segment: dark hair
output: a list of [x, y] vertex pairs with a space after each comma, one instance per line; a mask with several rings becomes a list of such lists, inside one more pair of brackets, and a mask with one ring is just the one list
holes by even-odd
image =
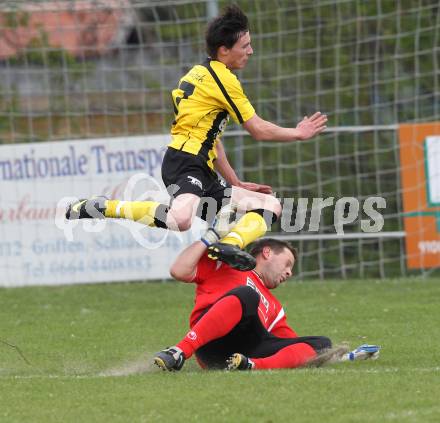
[[281, 253], [285, 248], [292, 252], [292, 253], [296, 262], [298, 254], [297, 251], [290, 243], [283, 241], [271, 238], [263, 238], [258, 240], [253, 243], [250, 249], [250, 254], [255, 257], [256, 257], [263, 251], [264, 247], [269, 247], [277, 254]]
[[231, 49], [236, 42], [237, 42], [241, 35], [249, 30], [248, 18], [237, 5], [233, 4], [226, 7], [221, 15], [211, 20], [207, 28], [205, 37], [206, 41], [206, 47], [208, 55], [213, 59], [217, 59], [217, 52], [220, 46], [224, 46]]

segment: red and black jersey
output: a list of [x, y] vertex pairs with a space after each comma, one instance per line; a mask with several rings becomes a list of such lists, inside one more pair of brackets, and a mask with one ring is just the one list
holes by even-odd
[[236, 270], [225, 264], [219, 261], [214, 261], [204, 255], [198, 263], [196, 275], [192, 282], [197, 284], [195, 300], [195, 304], [190, 317], [190, 327], [193, 327], [200, 313], [213, 304], [221, 297], [234, 288], [241, 286], [248, 286], [255, 290], [260, 296], [260, 302], [258, 310], [259, 316], [263, 325], [268, 331], [277, 336], [285, 338], [290, 337], [295, 337], [298, 335], [288, 326], [284, 310], [280, 302], [266, 287], [258, 274], [254, 271], [250, 271], [244, 272]]

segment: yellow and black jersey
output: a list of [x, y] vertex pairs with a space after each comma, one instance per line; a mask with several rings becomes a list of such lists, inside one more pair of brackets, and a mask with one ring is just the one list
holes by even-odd
[[227, 125], [230, 115], [236, 123], [243, 123], [252, 117], [255, 111], [245, 94], [237, 77], [221, 62], [209, 59], [202, 64], [194, 66], [188, 73], [181, 78], [178, 88], [172, 91], [172, 95], [175, 117], [171, 130], [172, 140], [169, 147], [200, 156], [206, 161], [209, 167], [213, 170], [213, 162], [216, 157], [215, 144]]

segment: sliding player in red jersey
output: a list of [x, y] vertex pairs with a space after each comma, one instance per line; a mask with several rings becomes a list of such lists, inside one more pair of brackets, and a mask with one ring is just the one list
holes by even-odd
[[178, 280], [196, 283], [196, 292], [195, 305], [190, 317], [190, 331], [179, 343], [156, 354], [153, 362], [164, 370], [180, 370], [186, 360], [195, 354], [199, 363], [203, 368], [212, 369], [227, 368], [231, 370], [294, 368], [313, 363], [317, 365], [330, 361], [376, 358], [379, 350], [378, 346], [364, 345], [350, 353], [347, 347], [331, 349], [332, 343], [330, 339], [324, 336], [307, 336], [301, 337], [288, 325], [283, 307], [272, 291], [291, 276], [297, 254], [295, 249], [288, 243], [270, 238], [264, 238], [255, 242], [250, 252], [256, 259], [256, 266], [254, 270], [244, 272], [238, 271], [223, 263], [209, 260], [206, 254], [207, 247], [203, 242], [197, 241], [185, 249], [177, 258], [169, 273]]

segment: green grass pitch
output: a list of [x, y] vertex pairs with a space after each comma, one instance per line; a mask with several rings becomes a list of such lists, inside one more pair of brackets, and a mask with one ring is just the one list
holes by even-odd
[[192, 422], [375, 422], [440, 422], [440, 279], [377, 280], [289, 282], [277, 290], [291, 325], [301, 335], [327, 335], [336, 343], [347, 341], [354, 347], [366, 342], [379, 344], [382, 348], [380, 360], [368, 362], [341, 363], [323, 368], [244, 373], [211, 372], [201, 371], [191, 358], [180, 373], [163, 372], [151, 366], [151, 356], [157, 351], [178, 341], [186, 332], [193, 299], [193, 285], [176, 283], [135, 283], [11, 289], [0, 289], [0, 422], [158, 422], [165, 421]]

